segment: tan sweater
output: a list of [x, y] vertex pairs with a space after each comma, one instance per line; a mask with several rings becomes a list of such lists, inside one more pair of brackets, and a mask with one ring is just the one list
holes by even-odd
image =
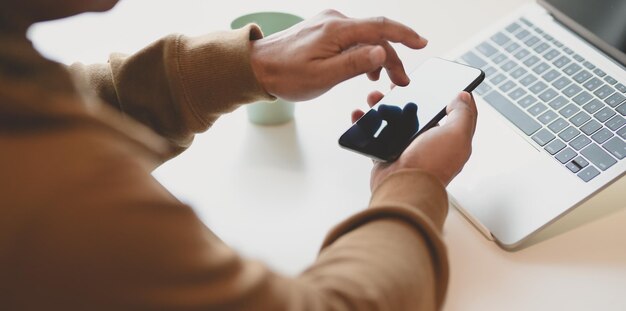
[[193, 210], [176, 199], [151, 176], [151, 170], [191, 145], [194, 134], [207, 130], [219, 116], [247, 102], [269, 97], [256, 81], [249, 62], [249, 40], [263, 36], [256, 26], [194, 38], [177, 35], [167, 37], [130, 56], [113, 54], [107, 64], [62, 66], [40, 56], [22, 33], [2, 29], [0, 35], [0, 310], [114, 310], [139, 309], [188, 310], [430, 310], [442, 308], [449, 274], [445, 249], [440, 234], [448, 208], [445, 188], [431, 176], [419, 171], [404, 171], [392, 175], [373, 192], [369, 208], [336, 226], [327, 236], [316, 262], [298, 277], [285, 277], [273, 272], [263, 264], [239, 256], [198, 219]]

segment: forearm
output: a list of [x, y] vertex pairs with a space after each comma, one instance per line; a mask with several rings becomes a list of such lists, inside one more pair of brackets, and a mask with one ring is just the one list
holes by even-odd
[[258, 83], [250, 65], [250, 40], [259, 39], [262, 35], [257, 26], [249, 26], [240, 30], [216, 33], [194, 38], [178, 35], [172, 35], [159, 40], [133, 55], [112, 54], [108, 63], [91, 65], [74, 64], [69, 69], [80, 82], [84, 82], [105, 102], [132, 118], [148, 126], [171, 142], [179, 152], [189, 146], [195, 134], [204, 131], [210, 127], [220, 115], [231, 111], [244, 103], [271, 98]]
[[304, 274], [304, 278], [322, 280], [344, 298], [352, 296], [352, 303], [360, 303], [365, 309], [386, 310], [429, 310], [442, 308], [448, 280], [448, 266], [446, 250], [440, 233], [447, 213], [447, 195], [444, 188], [434, 177], [417, 170], [405, 170], [391, 175], [374, 190], [369, 209], [350, 218], [339, 225], [328, 235], [319, 259], [311, 269]]

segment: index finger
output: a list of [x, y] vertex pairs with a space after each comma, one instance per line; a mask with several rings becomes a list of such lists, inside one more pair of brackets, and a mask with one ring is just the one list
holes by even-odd
[[425, 47], [428, 42], [425, 38], [421, 36], [411, 28], [394, 20], [384, 17], [376, 17], [365, 19], [351, 19], [345, 24], [342, 30], [337, 32], [341, 36], [340, 44], [345, 48], [361, 43], [372, 44], [377, 44], [383, 41], [388, 41], [402, 44], [413, 49], [420, 49]]

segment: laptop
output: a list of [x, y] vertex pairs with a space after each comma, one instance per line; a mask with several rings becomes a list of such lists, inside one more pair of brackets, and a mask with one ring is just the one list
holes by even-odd
[[626, 0], [538, 0], [490, 27], [453, 53], [452, 58], [483, 70], [486, 74], [485, 81], [474, 91], [479, 111], [479, 117], [472, 155], [463, 170], [448, 187], [452, 202], [480, 231], [506, 249], [514, 249], [534, 234], [624, 175], [626, 168], [626, 32]]

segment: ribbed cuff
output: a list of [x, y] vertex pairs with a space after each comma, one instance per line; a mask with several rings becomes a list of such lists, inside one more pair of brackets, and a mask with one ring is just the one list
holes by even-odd
[[192, 37], [178, 36], [176, 44], [176, 65], [182, 87], [183, 95], [193, 113], [204, 123], [210, 123], [217, 116], [223, 113], [232, 111], [240, 105], [260, 100], [271, 100], [275, 99], [262, 88], [255, 77], [250, 60], [250, 41], [262, 38], [263, 34], [258, 26], [251, 24], [243, 28], [231, 31], [214, 33], [198, 37]]
[[373, 191], [370, 203], [370, 207], [381, 206], [386, 206], [399, 204], [408, 205], [418, 210], [426, 216], [438, 229], [442, 229], [448, 210], [448, 197], [444, 186], [433, 176], [423, 171], [415, 169], [405, 169], [394, 173], [385, 178]]

